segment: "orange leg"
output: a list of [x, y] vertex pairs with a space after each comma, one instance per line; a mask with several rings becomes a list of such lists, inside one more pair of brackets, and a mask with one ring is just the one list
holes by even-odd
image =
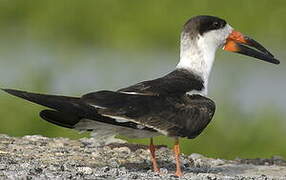
[[151, 155], [152, 161], [154, 172], [155, 172], [159, 173], [160, 171], [158, 167], [155, 155], [155, 147], [153, 143], [153, 138], [150, 138], [150, 144], [149, 148]]
[[182, 170], [181, 172], [180, 161], [180, 152], [179, 139], [177, 138], [176, 137], [173, 149], [175, 154], [176, 166], [176, 171], [175, 175], [180, 177], [181, 176], [183, 175]]

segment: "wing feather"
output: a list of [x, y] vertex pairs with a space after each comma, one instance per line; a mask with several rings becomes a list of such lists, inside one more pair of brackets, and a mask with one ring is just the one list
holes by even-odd
[[120, 89], [117, 91], [120, 92], [130, 94], [144, 95], [149, 96], [159, 96], [182, 95], [190, 91], [195, 90], [199, 91], [203, 89], [204, 87], [202, 79], [186, 70], [180, 69], [178, 69], [160, 78], [148, 81], [144, 81], [136, 84], [132, 86], [126, 88]]
[[122, 118], [130, 121], [156, 130], [166, 135], [193, 138], [200, 134], [204, 128], [208, 125], [212, 118], [215, 111], [215, 103], [208, 98], [198, 95], [174, 97], [156, 96], [146, 96], [131, 94], [127, 94], [119, 92], [105, 91], [98, 92], [92, 93], [83, 96], [82, 100], [90, 105], [96, 105], [105, 107], [97, 110], [99, 114], [107, 117], [118, 118], [118, 119]]

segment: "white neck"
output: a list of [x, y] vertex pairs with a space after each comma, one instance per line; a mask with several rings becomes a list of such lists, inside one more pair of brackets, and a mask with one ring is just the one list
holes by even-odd
[[177, 66], [177, 68], [182, 68], [187, 70], [201, 77], [204, 83], [204, 87], [206, 87], [200, 92], [195, 92], [197, 93], [205, 95], [207, 94], [207, 89], [208, 81], [209, 77], [215, 57], [215, 53], [217, 48], [216, 46], [209, 46], [209, 42], [206, 42], [206, 39], [205, 39], [200, 36], [197, 37], [197, 39], [190, 39], [190, 38], [189, 34], [183, 32], [181, 35], [180, 54], [180, 60]]

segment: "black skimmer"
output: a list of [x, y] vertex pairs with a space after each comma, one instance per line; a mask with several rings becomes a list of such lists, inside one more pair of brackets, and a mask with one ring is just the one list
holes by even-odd
[[176, 171], [175, 175], [181, 176], [180, 159], [179, 137], [195, 138], [204, 130], [211, 120], [215, 111], [215, 104], [207, 95], [208, 80], [215, 57], [215, 52], [220, 47], [225, 50], [243, 54], [275, 64], [279, 64], [279, 61], [268, 51], [264, 47], [254, 40], [233, 29], [226, 21], [217, 17], [209, 16], [196, 16], [187, 21], [181, 34], [180, 51], [180, 60], [175, 70], [160, 78], [148, 81], [144, 81], [134, 85], [114, 91], [103, 90], [86, 94], [80, 97], [74, 97], [40, 94], [10, 89], [2, 89], [8, 93], [49, 108], [40, 112], [40, 116], [47, 121], [63, 127], [70, 128], [82, 131], [94, 131], [99, 139], [105, 140], [116, 135], [121, 135], [133, 138], [140, 138], [147, 137], [151, 138], [150, 143], [150, 150], [154, 171], [160, 172], [156, 162], [155, 151], [152, 137], [159, 135], [164, 135], [175, 138], [174, 149], [176, 164]]

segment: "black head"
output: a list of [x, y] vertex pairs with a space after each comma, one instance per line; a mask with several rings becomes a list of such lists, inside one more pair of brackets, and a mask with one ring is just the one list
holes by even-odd
[[226, 22], [226, 21], [220, 18], [212, 16], [202, 15], [200, 16], [196, 16], [188, 20], [184, 26], [184, 32], [190, 33], [191, 34], [195, 34], [200, 33], [198, 34], [202, 35], [207, 32], [212, 30], [224, 28], [227, 23]]
[[246, 55], [272, 63], [279, 64], [279, 60], [278, 60], [265, 48], [261, 44], [249, 37], [244, 35], [238, 31], [234, 30], [226, 21], [218, 17], [210, 16], [202, 15], [204, 16], [196, 16], [187, 21], [184, 27], [183, 31], [181, 35], [181, 48], [182, 54], [186, 53], [186, 56], [189, 56], [189, 52], [195, 53], [202, 52], [209, 55], [207, 56], [209, 57], [214, 54], [217, 48], [221, 47], [225, 50], [234, 52]]

